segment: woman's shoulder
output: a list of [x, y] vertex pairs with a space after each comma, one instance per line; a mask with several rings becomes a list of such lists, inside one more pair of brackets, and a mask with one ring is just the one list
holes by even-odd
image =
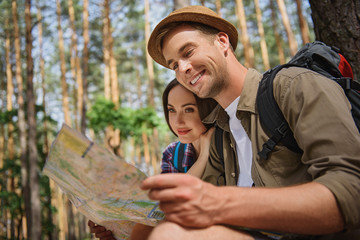
[[179, 142], [180, 141], [175, 141], [177, 142], [173, 142], [168, 145], [164, 150], [163, 153], [172, 152], [173, 152]]
[[[182, 144], [180, 141], [176, 141], [171, 143], [164, 149], [163, 154], [167, 154], [165, 155], [171, 154], [171, 155], [173, 154], [175, 150], [178, 145], [178, 144]], [[182, 150], [187, 153], [188, 156], [192, 156], [195, 152], [195, 149], [192, 144], [184, 144], [182, 145], [185, 145], [184, 148], [180, 148], [180, 149], [184, 149]]]

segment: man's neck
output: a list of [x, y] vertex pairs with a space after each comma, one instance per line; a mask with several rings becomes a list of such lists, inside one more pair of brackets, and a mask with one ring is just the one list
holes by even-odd
[[240, 96], [242, 91], [248, 69], [246, 68], [235, 59], [231, 61], [228, 63], [229, 80], [227, 87], [217, 95], [217, 96], [213, 98], [221, 105], [223, 109], [227, 108], [238, 96]]

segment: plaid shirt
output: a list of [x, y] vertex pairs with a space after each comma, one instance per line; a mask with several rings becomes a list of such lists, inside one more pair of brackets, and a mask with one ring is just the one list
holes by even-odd
[[[174, 163], [173, 155], [175, 151], [176, 146], [178, 142], [174, 142], [170, 144], [169, 144], [165, 150], [164, 149], [163, 154], [161, 166], [161, 173], [177, 173], [180, 171], [179, 170], [175, 168]], [[186, 149], [185, 147], [184, 157], [182, 160], [182, 165], [188, 169], [193, 165], [196, 160], [195, 157], [195, 150], [192, 144], [187, 144]]]

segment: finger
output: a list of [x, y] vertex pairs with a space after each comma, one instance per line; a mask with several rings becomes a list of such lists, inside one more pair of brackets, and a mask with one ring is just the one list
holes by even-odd
[[91, 228], [91, 233], [95, 233], [96, 234], [102, 233], [106, 231], [106, 228], [102, 226], [98, 225], [99, 226], [95, 226]]
[[112, 232], [109, 230], [108, 230], [98, 233], [95, 234], [95, 237], [103, 239], [104, 238], [109, 238], [109, 240], [112, 236], [113, 238]]
[[159, 207], [166, 215], [171, 214], [178, 213], [184, 211], [183, 205], [181, 203], [177, 202], [160, 202], [159, 205]]
[[191, 181], [192, 178], [195, 178], [191, 176], [183, 173], [170, 173], [166, 174], [162, 174], [149, 177], [143, 181], [140, 187], [144, 190], [155, 189], [173, 188], [181, 185], [182, 184], [186, 184], [186, 185], [190, 184], [186, 182]]
[[175, 188], [155, 189], [151, 189], [148, 195], [150, 199], [163, 202], [182, 202], [190, 200], [196, 197], [196, 191], [198, 190], [184, 186], [180, 186]]
[[91, 228], [95, 226], [95, 223], [90, 220], [88, 222], [88, 226]]

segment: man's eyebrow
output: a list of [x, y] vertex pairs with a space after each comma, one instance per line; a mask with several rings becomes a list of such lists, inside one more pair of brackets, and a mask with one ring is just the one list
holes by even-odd
[[[180, 53], [184, 51], [184, 48], [185, 50], [188, 46], [193, 45], [194, 45], [193, 43], [189, 42], [187, 43], [186, 43], [181, 47], [180, 48], [177, 53], [180, 54], [182, 54]], [[174, 60], [172, 59], [170, 59], [167, 61], [167, 65], [170, 66], [170, 65]]]

